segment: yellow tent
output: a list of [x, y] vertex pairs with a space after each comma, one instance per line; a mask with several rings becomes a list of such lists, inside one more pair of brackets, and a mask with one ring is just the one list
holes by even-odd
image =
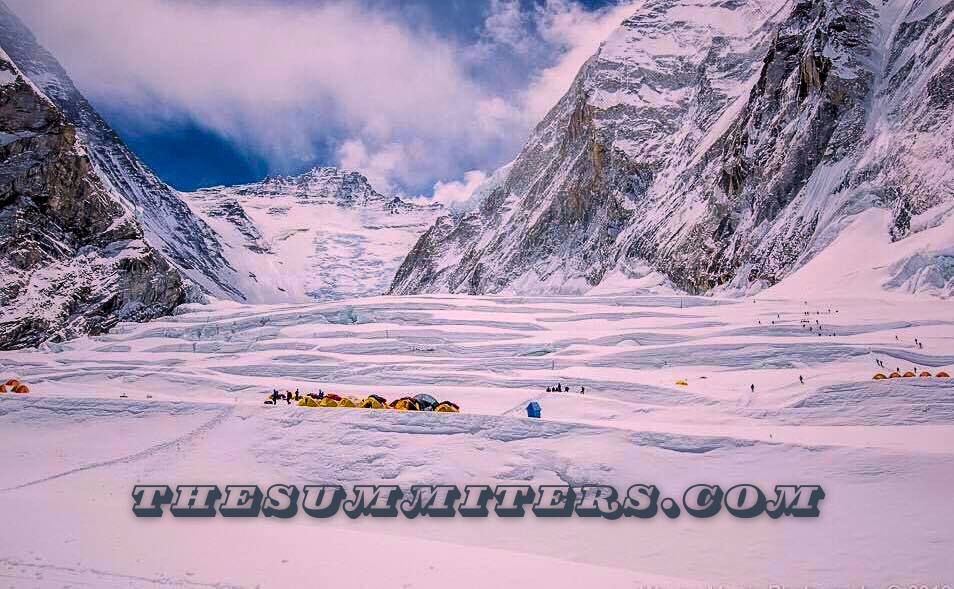
[[679, 380], [674, 383], [678, 386], [682, 386], [684, 387], [689, 386], [687, 381], [685, 380]]
[[872, 378], [875, 380], [883, 380], [887, 379], [887, 375], [886, 377], [883, 373], [878, 373]]
[[30, 390], [27, 386], [23, 384], [19, 384], [13, 388], [13, 393], [21, 394], [25, 394], [30, 392]]
[[0, 394], [7, 393], [7, 388], [5, 384], [0, 384]]
[[905, 378], [913, 378], [917, 376], [914, 372], [908, 371], [909, 372], [905, 372], [903, 376]]
[[355, 408], [357, 405], [354, 400], [349, 398], [345, 397], [338, 401], [338, 407]]
[[21, 382], [14, 378], [12, 378], [5, 382], [5, 386], [12, 388], [17, 386], [21, 384]]
[[358, 408], [367, 409], [382, 409], [387, 408], [376, 399], [372, 397], [370, 397], [361, 402]]
[[324, 397], [321, 401], [318, 406], [321, 407], [338, 407], [338, 402], [328, 397]]
[[403, 398], [393, 402], [390, 406], [394, 409], [402, 411], [419, 411], [420, 409], [419, 405], [415, 399], [409, 398]]
[[897, 372], [892, 372], [889, 378], [893, 379], [900, 378], [901, 378], [901, 374]]
[[320, 406], [314, 398], [305, 396], [301, 399], [298, 404], [299, 407], [310, 407], [312, 408]]
[[451, 403], [447, 402], [441, 402], [434, 410], [435, 412], [442, 413], [459, 413], [459, 407]]
[[919, 376], [922, 378], [929, 378], [932, 376], [930, 372], [926, 371], [922, 371]]

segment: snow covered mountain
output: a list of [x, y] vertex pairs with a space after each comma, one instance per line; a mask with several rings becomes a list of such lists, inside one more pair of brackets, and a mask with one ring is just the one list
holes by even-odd
[[[648, 275], [694, 293], [730, 289], [750, 292], [775, 284], [821, 252], [863, 212], [874, 208], [890, 212], [892, 220], [877, 239], [885, 247], [950, 221], [954, 195], [954, 0], [645, 0], [582, 68], [571, 88], [534, 131], [503, 184], [472, 213], [439, 219], [412, 249], [393, 281], [391, 293], [584, 292], [612, 277], [637, 278]], [[898, 270], [905, 289], [954, 294], [954, 244], [914, 253]]]
[[214, 228], [225, 247], [224, 254], [232, 268], [238, 271], [233, 283], [246, 301], [259, 303], [302, 302], [380, 295], [387, 290], [391, 279], [410, 247], [444, 210], [439, 204], [419, 205], [384, 196], [373, 189], [363, 175], [331, 168], [316, 168], [300, 176], [269, 178], [261, 182], [242, 186], [213, 188], [181, 195]]
[[20, 71], [55, 105], [67, 123], [73, 127], [93, 170], [103, 184], [141, 224], [146, 238], [204, 293], [220, 298], [241, 299], [241, 294], [232, 285], [233, 276], [213, 232], [178, 197], [175, 191], [155, 176], [125, 145], [76, 88], [61, 64], [37, 42], [33, 34], [5, 4], [0, 0], [0, 45]]
[[146, 320], [168, 313], [187, 298], [181, 274], [145, 240], [142, 225], [130, 214], [98, 176], [86, 150], [62, 112], [17, 67], [0, 48], [0, 273], [5, 287], [0, 291], [0, 349], [30, 346], [87, 333], [100, 334], [120, 321]]

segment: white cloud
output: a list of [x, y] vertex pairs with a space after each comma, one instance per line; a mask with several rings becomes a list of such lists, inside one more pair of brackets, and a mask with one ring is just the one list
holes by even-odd
[[527, 34], [530, 24], [530, 13], [521, 10], [519, 0], [491, 0], [488, 15], [484, 23], [484, 33], [487, 40], [494, 45], [501, 45], [509, 47], [520, 53], [525, 54], [530, 51], [533, 38]]
[[482, 171], [474, 170], [465, 173], [462, 181], [438, 182], [434, 187], [433, 200], [449, 207], [465, 202], [471, 199], [475, 192], [489, 177]]
[[[571, 0], [550, 0], [540, 8], [523, 11], [515, 0], [492, 0], [479, 52], [419, 27], [411, 28], [385, 13], [354, 3], [335, 0], [318, 5], [277, 5], [266, 2], [195, 2], [160, 0], [7, 0], [64, 64], [82, 91], [96, 102], [120, 106], [125, 117], [138, 117], [142, 127], [159, 127], [173, 120], [191, 119], [253, 155], [264, 157], [274, 169], [291, 169], [315, 161], [321, 148], [331, 144], [340, 165], [364, 172], [380, 191], [400, 191], [407, 186], [429, 186], [438, 178], [464, 178], [437, 184], [438, 198], [454, 199], [475, 181], [475, 166], [490, 170], [514, 157], [532, 126], [565, 92], [579, 67], [629, 10], [619, 7], [590, 13]], [[527, 79], [523, 88], [504, 94], [490, 81], [473, 74], [475, 54], [492, 64], [497, 46], [522, 54], [541, 44], [550, 45], [559, 57]]]

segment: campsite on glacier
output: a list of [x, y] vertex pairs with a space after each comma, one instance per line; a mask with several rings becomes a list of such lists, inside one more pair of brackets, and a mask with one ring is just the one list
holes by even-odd
[[[3, 355], [4, 372], [17, 367], [31, 378], [30, 398], [0, 400], [4, 438], [3, 468], [4, 530], [19, 530], [4, 550], [2, 575], [15, 586], [201, 584], [228, 586], [293, 585], [305, 577], [327, 585], [478, 586], [546, 581], [551, 586], [574, 586], [596, 577], [612, 586], [675, 586], [815, 583], [826, 586], [905, 583], [928, 571], [948, 576], [953, 513], [945, 508], [954, 469], [953, 382], [926, 378], [873, 381], [877, 358], [893, 368], [939, 371], [954, 368], [954, 342], [949, 302], [898, 296], [877, 299], [813, 295], [807, 303], [768, 292], [756, 298], [728, 300], [667, 295], [596, 294], [582, 297], [382, 297], [307, 305], [198, 307], [145, 325], [125, 324], [105, 336]], [[723, 514], [711, 520], [655, 518], [651, 520], [358, 519], [227, 520], [137, 519], [130, 513], [134, 484], [344, 484], [457, 484], [508, 484], [654, 484], [672, 497], [695, 484], [822, 485], [826, 494], [818, 519], [739, 520]], [[376, 391], [389, 399], [420, 391], [459, 402], [461, 414], [262, 406], [263, 393], [273, 387], [330, 390], [359, 397]], [[528, 420], [523, 409], [530, 399], [541, 403], [543, 419]], [[822, 324], [822, 337], [804, 328], [805, 313]], [[545, 387], [559, 380], [571, 393], [545, 393]]]
[[[176, 190], [143, 163], [29, 28], [36, 24], [61, 45], [32, 1], [0, 0], [0, 414], [0, 587], [477, 587], [539, 584], [548, 587], [950, 587], [954, 580], [954, 379], [954, 0], [643, 0], [609, 3], [535, 2], [527, 15], [556, 36], [565, 20], [599, 40], [559, 50], [579, 57], [544, 114], [520, 131], [523, 148], [462, 183], [437, 184], [467, 197], [447, 202], [406, 194], [368, 178], [400, 149], [372, 156], [349, 143], [365, 171], [323, 162], [233, 185]], [[414, 485], [612, 486], [621, 493], [640, 483], [678, 504], [695, 485], [824, 488], [816, 517], [657, 515], [653, 518], [433, 517], [177, 517], [167, 504], [157, 517], [136, 517], [136, 485], [217, 486], [397, 485], [409, 496]], [[250, 20], [215, 2], [123, 4], [124, 18], [145, 6], [189, 15], [248, 30], [286, 50], [296, 76], [324, 75], [300, 66], [300, 30], [352, 12], [249, 3]], [[243, 44], [230, 46], [251, 88], [256, 73], [273, 82], [284, 71]], [[402, 35], [386, 11], [357, 24], [375, 29], [399, 56], [424, 34]], [[470, 61], [488, 53], [489, 35], [520, 2], [494, 2]], [[447, 113], [409, 112], [398, 117], [448, 127]], [[424, 144], [434, 162], [460, 146]], [[354, 45], [346, 26], [324, 50]], [[289, 26], [276, 40], [262, 29], [279, 21]], [[491, 100], [490, 119], [506, 110]]]

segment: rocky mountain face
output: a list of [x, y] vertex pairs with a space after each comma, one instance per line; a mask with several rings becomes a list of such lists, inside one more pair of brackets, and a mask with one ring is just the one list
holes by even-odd
[[230, 269], [213, 231], [195, 215], [170, 187], [155, 176], [126, 146], [77, 89], [59, 62], [37, 42], [33, 34], [4, 3], [0, 0], [0, 45], [20, 70], [55, 106], [74, 129], [96, 174], [107, 189], [114, 194], [142, 225], [145, 236], [190, 282], [190, 297], [197, 300], [208, 294], [220, 298], [241, 300], [242, 296], [233, 286], [234, 271]]
[[0, 269], [4, 287], [0, 293], [0, 349], [34, 346], [83, 334], [100, 334], [120, 321], [142, 321], [169, 313], [187, 298], [182, 276], [165, 258], [145, 241], [143, 229], [99, 178], [83, 145], [77, 139], [77, 132], [58, 108], [19, 70], [6, 53], [0, 50]]
[[216, 232], [230, 266], [238, 271], [231, 281], [248, 302], [303, 302], [380, 295], [386, 291], [397, 268], [412, 245], [443, 211], [439, 204], [421, 205], [377, 193], [362, 174], [331, 168], [316, 168], [300, 176], [282, 176], [243, 186], [210, 188], [182, 195]]
[[[826, 247], [857, 213], [876, 207], [891, 211], [895, 222], [883, 237], [886, 243], [941, 223], [954, 203], [954, 0], [645, 0], [584, 66], [569, 91], [534, 131], [502, 184], [474, 212], [440, 218], [418, 241], [397, 272], [390, 293], [581, 292], [600, 284], [609, 273], [636, 277], [648, 267], [681, 289], [698, 294], [720, 288], [750, 291], [774, 284]], [[925, 271], [954, 287], [954, 261], [941, 254], [924, 256]]]

